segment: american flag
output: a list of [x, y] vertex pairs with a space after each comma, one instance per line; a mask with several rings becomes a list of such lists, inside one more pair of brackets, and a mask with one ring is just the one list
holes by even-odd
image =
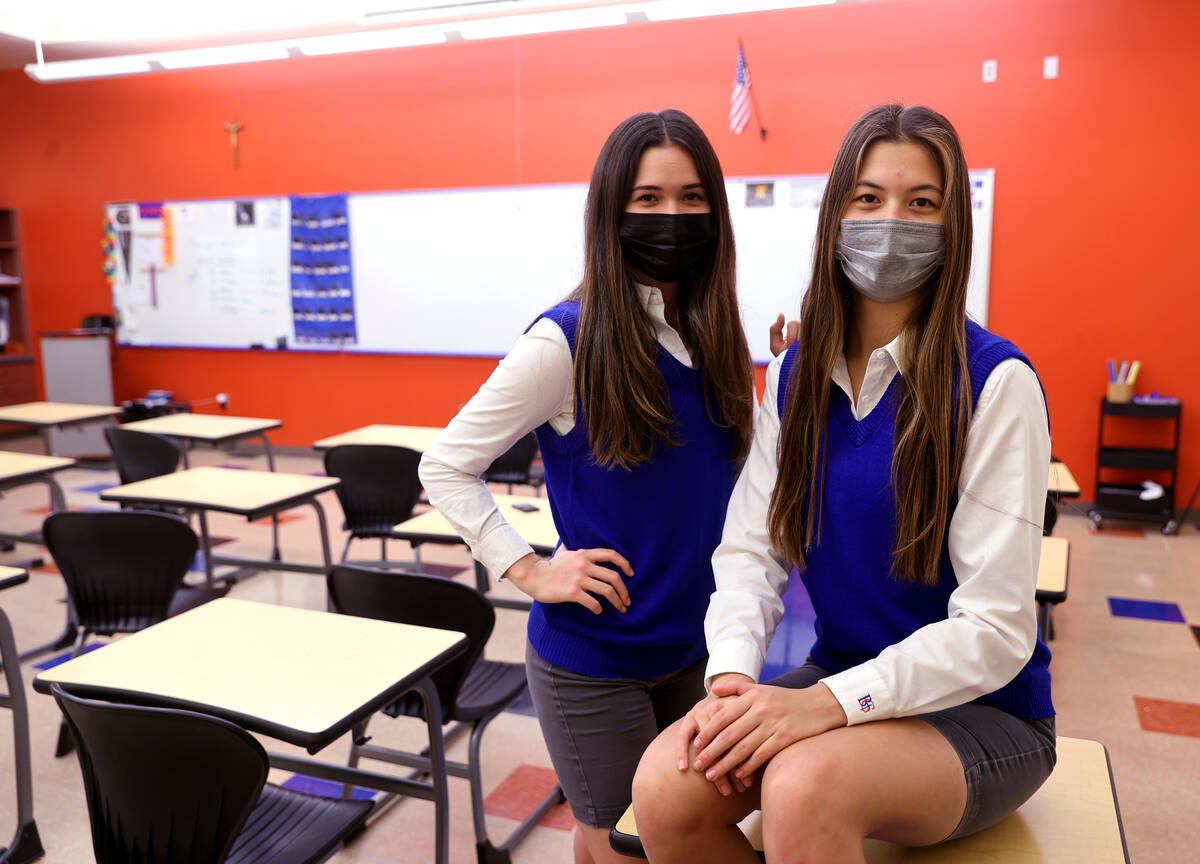
[[750, 92], [751, 82], [742, 49], [739, 45], [735, 76], [731, 98], [729, 116], [730, 129], [736, 134], [742, 134], [750, 118], [751, 106]]

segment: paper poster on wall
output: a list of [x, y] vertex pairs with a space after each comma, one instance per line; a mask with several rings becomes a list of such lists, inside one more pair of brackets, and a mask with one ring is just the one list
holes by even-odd
[[350, 230], [346, 194], [321, 196], [292, 196], [291, 201], [291, 308], [295, 341], [298, 347], [338, 348], [356, 345], [358, 340], [351, 261]]

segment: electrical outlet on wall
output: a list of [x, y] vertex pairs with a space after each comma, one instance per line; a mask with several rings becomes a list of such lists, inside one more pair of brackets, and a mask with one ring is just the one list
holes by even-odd
[[989, 59], [982, 62], [982, 79], [983, 83], [994, 83], [997, 79], [998, 66], [997, 61], [993, 59]]
[[1059, 57], [1056, 55], [1049, 55], [1044, 57], [1043, 64], [1043, 75], [1044, 79], [1057, 79], [1059, 72]]

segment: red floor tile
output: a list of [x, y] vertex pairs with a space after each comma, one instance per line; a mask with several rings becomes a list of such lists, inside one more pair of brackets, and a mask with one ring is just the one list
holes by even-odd
[[57, 575], [61, 575], [61, 572], [49, 557], [47, 554], [43, 559], [44, 562], [42, 566], [31, 568], [30, 569], [35, 572], [52, 574]]
[[1134, 697], [1139, 722], [1144, 730], [1200, 738], [1200, 704], [1179, 702], [1168, 700]]
[[[484, 808], [486, 814], [514, 820], [519, 822], [529, 815], [554, 787], [557, 782], [554, 772], [550, 769], [529, 765], [521, 765], [499, 784], [485, 800]], [[575, 823], [568, 805], [564, 803], [553, 808], [541, 821], [541, 826], [571, 831]]]
[[[284, 513], [279, 515], [278, 520], [281, 525], [290, 522], [301, 520], [307, 518], [302, 514]], [[272, 522], [271, 516], [267, 516], [252, 522], [252, 524], [259, 525], [270, 525]]]

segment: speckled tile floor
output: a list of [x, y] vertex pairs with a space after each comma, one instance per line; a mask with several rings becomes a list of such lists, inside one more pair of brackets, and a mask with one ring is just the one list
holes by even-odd
[[[1190, 524], [1175, 538], [1127, 524], [1114, 532], [1091, 533], [1087, 520], [1067, 503], [1054, 533], [1070, 540], [1069, 597], [1054, 614], [1056, 637], [1051, 644], [1059, 734], [1103, 741], [1110, 753], [1131, 860], [1144, 864], [1191, 861], [1200, 845], [1200, 625], [1200, 533]], [[93, 861], [83, 788], [75, 758], [52, 758], [59, 715], [51, 700], [28, 687], [36, 670], [29, 662], [21, 666], [30, 705], [35, 813], [49, 862]], [[483, 762], [489, 829], [497, 840], [510, 832], [522, 810], [541, 798], [553, 778], [535, 718], [512, 710], [496, 720], [485, 735]], [[433, 860], [432, 807], [427, 801], [403, 800], [384, 810], [361, 836], [331, 859], [339, 864]], [[62, 579], [49, 567], [32, 573], [28, 583], [0, 594], [0, 603], [13, 623], [19, 647], [45, 642], [61, 630], [64, 613]], [[319, 576], [265, 571], [234, 586], [231, 596], [323, 610], [326, 592]], [[514, 862], [571, 861], [568, 815], [559, 807], [514, 851]], [[767, 661], [778, 668], [802, 659], [811, 639], [811, 611], [800, 594], [789, 597], [790, 624], [778, 636]], [[222, 553], [265, 556], [270, 540], [270, 527], [215, 513], [210, 519], [212, 534], [230, 538]], [[44, 487], [30, 486], [7, 492], [0, 501], [0, 523], [10, 532], [35, 529], [47, 504]], [[15, 822], [10, 713], [0, 710], [0, 843], [7, 842]], [[113, 470], [71, 469], [58, 476], [72, 508], [109, 507], [95, 497], [100, 488], [117, 484]], [[467, 783], [451, 780], [451, 861], [475, 861]], [[523, 658], [525, 613], [500, 609], [487, 656], [516, 662]], [[317, 562], [320, 553], [313, 518], [303, 515], [281, 525], [281, 540], [288, 557]], [[421, 741], [423, 730], [418, 722], [378, 717], [370, 727], [377, 741], [411, 746]], [[450, 569], [462, 566], [461, 581], [471, 579], [466, 548], [427, 546], [423, 560]], [[195, 450], [192, 464], [234, 464], [257, 467], [262, 460], [251, 453]], [[305, 473], [321, 470], [317, 455], [280, 454], [278, 470]], [[323, 496], [335, 552], [343, 540], [338, 503], [332, 493]], [[36, 438], [0, 441], [0, 448], [40, 451]], [[24, 545], [0, 556], [0, 562], [29, 558], [41, 550]], [[347, 749], [343, 740], [321, 752], [321, 759], [341, 761]], [[451, 755], [465, 759], [466, 742], [452, 744]], [[273, 770], [271, 780], [283, 783], [290, 775]], [[1161, 614], [1164, 605], [1175, 604], [1179, 614]], [[394, 556], [403, 557], [405, 544], [395, 544]]]

